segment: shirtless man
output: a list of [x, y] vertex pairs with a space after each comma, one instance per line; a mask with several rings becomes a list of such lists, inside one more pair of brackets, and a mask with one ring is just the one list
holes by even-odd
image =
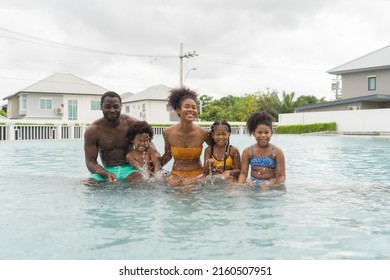
[[[93, 122], [89, 128], [85, 131], [84, 138], [84, 148], [86, 165], [91, 174], [87, 182], [90, 184], [94, 184], [98, 182], [115, 182], [118, 180], [125, 180], [137, 183], [142, 180], [142, 174], [137, 171], [137, 169], [128, 164], [126, 160], [126, 155], [130, 146], [128, 138], [128, 134], [129, 128], [137, 122], [137, 120], [127, 115], [121, 115], [121, 109], [122, 105], [120, 96], [116, 92], [109, 91], [104, 94], [101, 99], [101, 108], [103, 117]], [[100, 154], [100, 158], [103, 164], [103, 166], [97, 162], [98, 154]]]

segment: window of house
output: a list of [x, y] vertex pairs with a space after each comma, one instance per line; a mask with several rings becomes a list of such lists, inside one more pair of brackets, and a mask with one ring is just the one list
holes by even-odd
[[27, 100], [25, 95], [22, 96], [20, 96], [19, 101], [19, 108], [20, 110], [24, 110], [28, 108], [26, 108]]
[[373, 91], [376, 90], [376, 77], [368, 77], [368, 89], [369, 91]]
[[130, 113], [130, 106], [128, 105], [127, 104], [125, 108], [126, 112], [126, 113]]
[[45, 99], [41, 98], [40, 101], [40, 109], [46, 110], [51, 109], [52, 109], [52, 100], [50, 99]]
[[77, 120], [77, 112], [78, 107], [77, 100], [68, 100], [68, 120]]
[[91, 101], [91, 110], [100, 110], [100, 102], [98, 101]]
[[146, 109], [146, 105], [144, 104], [142, 104], [142, 110], [144, 113]]

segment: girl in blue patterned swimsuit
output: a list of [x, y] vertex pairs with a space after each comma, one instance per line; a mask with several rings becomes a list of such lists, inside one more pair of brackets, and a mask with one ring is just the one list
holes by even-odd
[[251, 114], [251, 115], [247, 121], [248, 132], [255, 137], [256, 143], [244, 149], [242, 155], [242, 160], [241, 171], [239, 176], [238, 183], [242, 183], [246, 182], [248, 176], [249, 166], [251, 167], [251, 172], [249, 181], [253, 182], [262, 183], [275, 186], [283, 185], [286, 179], [285, 170], [285, 158], [282, 150], [278, 147], [270, 143], [270, 140], [272, 136], [272, 119], [270, 115], [265, 112], [256, 112]]

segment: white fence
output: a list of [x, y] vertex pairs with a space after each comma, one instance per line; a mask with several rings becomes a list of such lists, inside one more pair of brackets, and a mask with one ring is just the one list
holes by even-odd
[[373, 134], [378, 135], [390, 135], [390, 109], [371, 109], [369, 110], [354, 110], [340, 111], [318, 112], [306, 112], [302, 113], [280, 114], [279, 117], [279, 125], [308, 124], [330, 122], [336, 122], [337, 132], [341, 134], [365, 134], [369, 135]]
[[[79, 139], [83, 138], [86, 129], [89, 125], [79, 124], [33, 124], [25, 123], [21, 124], [15, 123], [0, 123], [0, 141], [11, 140], [9, 141], [20, 140], [32, 140], [55, 139]], [[244, 134], [247, 132], [246, 128], [243, 123], [239, 126], [232, 127], [232, 134]], [[153, 126], [153, 130], [155, 135], [162, 135], [163, 130], [169, 126]], [[211, 124], [204, 123], [201, 125], [208, 125], [209, 128]]]
[[78, 139], [83, 137], [85, 126], [61, 125], [52, 125], [30, 124], [0, 124], [0, 140], [31, 140], [54, 139]]

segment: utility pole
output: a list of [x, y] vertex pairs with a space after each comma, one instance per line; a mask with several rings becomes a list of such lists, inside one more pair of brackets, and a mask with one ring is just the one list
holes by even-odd
[[194, 50], [192, 53], [188, 52], [189, 53], [183, 53], [183, 43], [181, 43], [180, 46], [180, 57], [179, 55], [180, 61], [180, 87], [183, 87], [183, 58], [188, 58], [188, 59], [192, 57], [198, 56], [198, 55]]
[[332, 84], [332, 91], [335, 92], [335, 96], [336, 100], [342, 99], [341, 98], [341, 91], [339, 75], [336, 75], [336, 78]]

